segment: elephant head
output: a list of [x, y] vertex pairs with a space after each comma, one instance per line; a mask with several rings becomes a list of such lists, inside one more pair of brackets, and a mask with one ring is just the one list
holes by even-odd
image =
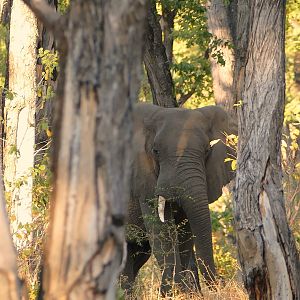
[[[236, 133], [236, 127], [226, 112], [221, 108], [214, 106], [210, 106], [195, 110], [190, 110], [175, 108], [162, 108], [157, 106], [145, 104], [138, 104], [135, 110], [134, 155], [132, 192], [132, 203], [139, 203], [143, 215], [153, 213], [147, 200], [157, 196], [158, 201], [156, 213], [162, 222], [172, 219], [176, 222], [184, 217], [188, 220], [188, 226], [190, 233], [193, 237], [196, 250], [196, 257], [203, 275], [208, 282], [214, 280], [215, 274], [215, 268], [213, 259], [211, 223], [208, 204], [218, 199], [222, 192], [222, 187], [228, 183], [233, 176], [230, 166], [225, 161], [228, 151], [225, 142], [226, 138], [225, 134]], [[166, 281], [172, 270], [165, 267], [164, 272]], [[165, 262], [169, 260], [157, 254], [157, 259]], [[160, 246], [154, 243], [153, 248]], [[165, 245], [165, 250], [171, 245]], [[150, 230], [146, 223], [146, 229]]]

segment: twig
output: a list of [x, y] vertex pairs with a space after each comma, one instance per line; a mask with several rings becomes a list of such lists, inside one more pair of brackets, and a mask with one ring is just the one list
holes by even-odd
[[186, 101], [187, 103], [187, 101], [195, 92], [195, 88], [194, 88], [186, 94], [182, 95], [178, 101], [179, 108], [180, 106], [181, 108]]
[[62, 17], [59, 13], [44, 0], [23, 0], [23, 1], [35, 14], [40, 21], [47, 27], [55, 33], [61, 32], [61, 28], [59, 29]]

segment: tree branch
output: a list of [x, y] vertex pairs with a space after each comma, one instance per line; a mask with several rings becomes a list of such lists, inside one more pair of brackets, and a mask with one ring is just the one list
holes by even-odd
[[36, 16], [48, 29], [53, 30], [54, 33], [58, 32], [58, 28], [61, 20], [61, 15], [52, 7], [44, 0], [23, 0], [24, 3], [34, 12]]
[[162, 31], [157, 17], [157, 13], [155, 3], [151, 2], [148, 9], [147, 26], [145, 40], [144, 61], [153, 98], [153, 102], [154, 104], [166, 107], [177, 107], [178, 105], [175, 98], [174, 87], [172, 76], [170, 70], [170, 66], [162, 40]]
[[4, 25], [8, 24], [9, 22], [10, 12], [11, 4], [11, 0], [0, 0], [0, 23]]
[[168, 6], [170, 5], [164, 5], [162, 2], [162, 17], [160, 21], [161, 26], [163, 33], [164, 38], [163, 41], [166, 50], [166, 54], [170, 65], [172, 64], [173, 58], [173, 47], [174, 39], [173, 35], [174, 27], [174, 20], [176, 16], [177, 12], [177, 9], [172, 9]]
[[195, 93], [195, 88], [194, 88], [186, 94], [182, 95], [181, 96], [179, 100], [178, 101], [178, 102], [179, 107], [182, 107], [187, 100]]

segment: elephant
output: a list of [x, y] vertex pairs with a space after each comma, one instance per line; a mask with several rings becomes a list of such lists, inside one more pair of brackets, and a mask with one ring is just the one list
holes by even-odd
[[[134, 228], [141, 233], [139, 237], [133, 234], [127, 234], [127, 262], [122, 275], [128, 278], [123, 288], [130, 289], [140, 269], [148, 259], [152, 250], [162, 272], [161, 293], [165, 296], [171, 289], [171, 282], [182, 283], [183, 279], [182, 271], [191, 270], [198, 281], [198, 274], [191, 262], [196, 261], [203, 276], [207, 283], [211, 284], [215, 279], [216, 273], [213, 256], [211, 220], [210, 219], [209, 204], [217, 200], [222, 193], [222, 188], [233, 178], [234, 174], [229, 163], [225, 160], [231, 150], [226, 146], [226, 134], [237, 134], [237, 127], [235, 122], [222, 108], [215, 106], [208, 106], [198, 109], [192, 110], [180, 108], [165, 108], [149, 104], [136, 104], [134, 111], [134, 126], [132, 175], [130, 200], [128, 206], [128, 216], [127, 223], [129, 228]], [[180, 223], [181, 233], [175, 233]], [[150, 242], [149, 235], [154, 238]], [[192, 247], [195, 246], [195, 254]]]

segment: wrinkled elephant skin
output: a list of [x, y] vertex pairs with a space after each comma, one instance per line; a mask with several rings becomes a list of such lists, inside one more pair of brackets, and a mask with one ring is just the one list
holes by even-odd
[[[183, 279], [182, 271], [191, 269], [190, 263], [195, 258], [202, 274], [208, 283], [214, 281], [216, 272], [213, 258], [211, 221], [208, 204], [218, 199], [222, 192], [222, 187], [228, 183], [234, 175], [230, 167], [230, 163], [224, 162], [229, 150], [225, 143], [227, 134], [237, 134], [235, 123], [221, 107], [210, 106], [195, 110], [190, 110], [175, 108], [164, 108], [148, 104], [138, 104], [135, 109], [134, 146], [134, 153], [131, 189], [131, 199], [129, 205], [128, 221], [129, 227], [138, 228], [138, 232], [144, 232], [142, 240], [131, 235], [127, 237], [128, 245], [127, 263], [123, 273], [128, 278], [125, 288], [131, 287], [139, 270], [150, 256], [150, 247], [162, 271], [162, 283], [161, 290], [164, 295], [171, 290], [171, 282], [181, 283]], [[181, 228], [179, 233], [175, 230], [175, 226]], [[154, 238], [148, 240], [147, 235]], [[195, 244], [195, 254], [192, 248]]]

